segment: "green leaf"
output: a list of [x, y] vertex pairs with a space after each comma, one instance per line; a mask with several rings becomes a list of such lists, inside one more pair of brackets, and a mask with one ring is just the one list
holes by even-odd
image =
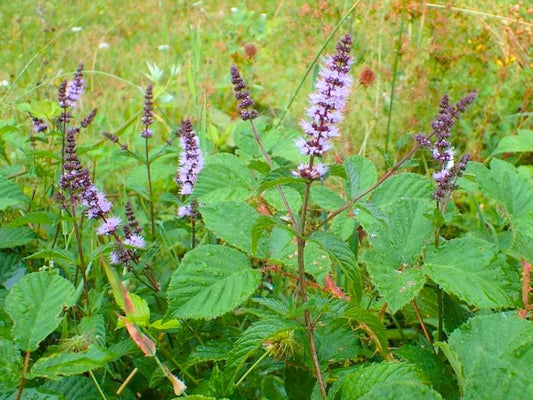
[[25, 227], [17, 228], [8, 228], [2, 227], [0, 230], [0, 249], [16, 247], [17, 246], [21, 246], [26, 244], [37, 238], [37, 237], [31, 229]]
[[317, 243], [320, 247], [328, 253], [331, 259], [335, 261], [347, 276], [351, 284], [350, 291], [353, 297], [353, 301], [357, 304], [360, 302], [362, 294], [362, 283], [359, 268], [355, 254], [352, 251], [347, 244], [334, 235], [330, 233], [322, 231], [316, 231], [310, 236], [310, 240]]
[[347, 191], [349, 195], [349, 199], [354, 199], [375, 183], [377, 179], [377, 172], [374, 164], [363, 156], [355, 155], [345, 159], [344, 165], [347, 178]]
[[100, 396], [92, 381], [88, 377], [80, 376], [70, 376], [72, 377], [67, 377], [57, 380], [49, 380], [42, 386], [43, 388], [62, 395], [67, 400], [73, 400], [77, 399], [84, 400], [101, 400]]
[[315, 204], [322, 209], [327, 210], [335, 210], [343, 206], [345, 202], [338, 194], [329, 187], [317, 185], [313, 185], [311, 188], [309, 201], [313, 204]]
[[92, 345], [86, 350], [81, 352], [61, 353], [54, 354], [38, 359], [32, 367], [30, 373], [30, 378], [41, 377], [52, 379], [62, 376], [68, 376], [81, 374], [85, 372], [103, 367], [110, 361], [114, 359], [116, 355], [104, 348], [96, 345]]
[[529, 152], [533, 152], [533, 130], [518, 130], [518, 135], [510, 136], [506, 136], [501, 139], [496, 148], [491, 155], [495, 155], [503, 153]]
[[355, 216], [351, 216], [348, 211], [344, 211], [335, 217], [332, 222], [331, 227], [331, 231], [343, 241], [347, 241], [351, 237], [358, 226], [358, 222]]
[[[282, 189], [286, 199], [291, 209], [294, 214], [298, 214], [300, 210], [302, 203], [302, 199], [300, 193], [295, 189], [291, 187], [286, 186], [282, 188]], [[271, 188], [265, 191], [264, 196], [267, 202], [276, 208], [277, 210], [286, 214], [287, 210], [283, 202], [278, 188]]]
[[431, 181], [427, 177], [412, 173], [402, 173], [392, 177], [387, 180], [373, 192], [372, 198], [372, 202], [381, 207], [392, 204], [400, 199], [410, 199], [431, 200], [433, 191], [434, 191]]
[[67, 250], [63, 249], [44, 249], [36, 252], [24, 258], [25, 259], [50, 259], [55, 261], [61, 263], [68, 265], [76, 265], [76, 260], [74, 254]]
[[263, 216], [259, 216], [254, 223], [251, 230], [252, 246], [252, 254], [256, 254], [257, 250], [257, 246], [261, 238], [263, 238], [266, 231], [270, 230], [275, 227], [282, 229], [292, 236], [296, 236], [295, 232], [289, 227], [285, 224], [277, 219], [273, 217]]
[[[25, 388], [19, 400], [64, 400], [64, 397], [59, 397], [55, 394], [51, 394], [32, 388]], [[18, 400], [18, 396], [17, 398], [18, 391], [17, 391], [10, 395], [4, 395], [0, 394], [0, 400]]]
[[225, 153], [221, 153], [207, 158], [205, 166], [200, 172], [194, 188], [193, 195], [200, 203], [208, 204], [225, 201], [238, 200], [243, 200], [251, 194], [253, 181], [251, 173], [241, 161], [233, 155]]
[[40, 342], [56, 329], [60, 322], [60, 315], [64, 307], [71, 307], [75, 301], [75, 290], [73, 285], [67, 280], [54, 273], [46, 272], [37, 272], [26, 275], [14, 285], [5, 300], [5, 309], [14, 322], [12, 333], [16, 343], [23, 351], [32, 351], [36, 350]]
[[264, 176], [261, 180], [259, 188], [260, 192], [273, 187], [277, 185], [281, 185], [293, 183], [305, 183], [306, 181], [302, 178], [294, 177], [289, 169], [283, 168], [279, 168], [270, 172]]
[[261, 272], [251, 269], [250, 261], [245, 255], [236, 250], [227, 247], [211, 245], [205, 245], [196, 248], [186, 254], [177, 270], [173, 274], [167, 294], [169, 301], [169, 315], [174, 318], [180, 318], [209, 319], [217, 317], [233, 310], [243, 302], [256, 290], [261, 278]]
[[29, 224], [40, 224], [53, 225], [57, 220], [57, 215], [51, 212], [40, 211], [32, 212], [28, 213], [21, 217], [17, 218], [8, 224], [7, 227], [14, 228]]
[[[424, 392], [431, 395], [427, 397], [421, 397], [420, 393], [421, 387], [425, 382], [425, 378], [421, 372], [413, 366], [407, 363], [391, 362], [383, 362], [362, 367], [347, 375], [343, 379], [342, 400], [353, 400], [362, 398], [369, 399], [418, 399], [422, 400], [427, 399], [442, 399], [439, 395], [426, 386]], [[394, 393], [394, 387], [399, 386], [405, 391], [407, 397], [402, 397], [401, 393]], [[415, 388], [409, 388], [412, 384]]]
[[464, 325], [452, 333], [449, 338], [449, 347], [457, 356], [457, 362], [453, 368], [460, 368], [464, 376], [463, 399], [473, 400], [478, 399], [499, 399], [530, 400], [533, 395], [533, 380], [531, 380], [531, 365], [533, 365], [533, 326], [530, 321], [518, 318], [514, 312], [477, 316], [471, 319]]
[[513, 305], [514, 301], [506, 294], [506, 289], [509, 285], [502, 269], [506, 267], [504, 261], [496, 257], [497, 247], [489, 242], [473, 237], [465, 237], [451, 240], [443, 244], [436, 250], [428, 254], [425, 262], [427, 274], [447, 292], [455, 295], [467, 303], [482, 308], [500, 308]]
[[12, 341], [0, 337], [0, 354], [2, 355], [0, 358], [0, 391], [14, 390], [18, 385], [21, 376], [22, 366], [22, 358], [20, 354], [20, 351]]
[[422, 288], [425, 282], [425, 277], [419, 259], [426, 245], [433, 233], [432, 221], [424, 215], [432, 208], [429, 202], [413, 199], [397, 201], [384, 208], [387, 216], [385, 221], [377, 221], [371, 226], [367, 228], [373, 248], [365, 252], [361, 259], [365, 263], [375, 285], [388, 304], [390, 310], [394, 313], [414, 298]]
[[28, 198], [24, 194], [19, 186], [4, 176], [0, 174], [0, 211], [6, 210], [9, 207], [26, 204], [28, 202]]
[[414, 382], [397, 382], [392, 385], [388, 384], [376, 385], [368, 392], [359, 399], [363, 400], [385, 399], [398, 400], [442, 400], [442, 396], [437, 392], [425, 385]]
[[458, 387], [450, 367], [445, 364], [443, 360], [430, 351], [416, 346], [406, 345], [397, 349], [394, 353], [404, 360], [416, 366], [427, 378], [431, 383], [432, 388], [436, 390], [447, 399], [458, 399]]
[[84, 336], [88, 339], [90, 343], [95, 343], [102, 346], [105, 346], [106, 340], [106, 332], [105, 323], [103, 315], [97, 314], [87, 316], [83, 317], [79, 324], [78, 329], [79, 334]]
[[21, 103], [17, 105], [18, 108], [33, 115], [35, 117], [46, 120], [50, 121], [61, 113], [61, 109], [57, 101], [53, 101], [48, 99], [42, 100], [33, 100], [29, 103]]
[[261, 216], [251, 206], [241, 201], [234, 201], [230, 202], [223, 202], [214, 204], [210, 206], [203, 206], [199, 208], [206, 227], [216, 235], [230, 244], [242, 250], [248, 254], [252, 254], [252, 229], [256, 221]]
[[515, 219], [518, 219], [529, 212], [533, 211], [533, 192], [530, 181], [523, 176], [510, 164], [504, 161], [497, 159], [492, 159], [490, 166], [490, 170], [480, 163], [469, 163], [468, 172], [475, 174], [476, 179], [485, 195], [492, 200], [497, 202], [503, 206], [506, 213]]

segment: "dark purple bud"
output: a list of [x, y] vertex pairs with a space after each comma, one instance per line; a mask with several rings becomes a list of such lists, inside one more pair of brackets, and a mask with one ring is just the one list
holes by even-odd
[[246, 120], [252, 120], [258, 117], [258, 113], [254, 106], [255, 104], [249, 93], [237, 67], [233, 64], [231, 67], [231, 81], [234, 86], [234, 94], [239, 104], [238, 103], [239, 110], [240, 108], [241, 119]]

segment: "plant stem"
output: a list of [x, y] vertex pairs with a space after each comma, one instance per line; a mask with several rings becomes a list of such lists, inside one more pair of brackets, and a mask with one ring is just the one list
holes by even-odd
[[123, 392], [126, 387], [136, 374], [138, 371], [137, 367], [136, 369], [135, 367], [132, 371], [120, 386], [116, 392], [117, 395], [119, 395]]
[[150, 215], [151, 225], [151, 232], [152, 238], [155, 238], [155, 222], [154, 211], [153, 198], [152, 185], [150, 165], [149, 154], [148, 137], [145, 140], [145, 161], [146, 165], [148, 182], [149, 196]]
[[266, 352], [253, 364], [235, 384], [236, 387], [240, 385], [244, 380], [267, 356], [270, 353]]
[[417, 318], [422, 328], [424, 335], [428, 341], [432, 346], [431, 347], [434, 353], [436, 351], [433, 347], [433, 342], [431, 337], [423, 320], [421, 313], [417, 304], [414, 298], [411, 302], [417, 316]]
[[[84, 254], [82, 244], [82, 240], [76, 216], [76, 206], [74, 201], [71, 196], [71, 212], [73, 219], [73, 226], [77, 244], [78, 252], [80, 259], [79, 269], [81, 273], [82, 277], [83, 285], [84, 296], [86, 305], [89, 306], [88, 284], [87, 280], [86, 271], [86, 267], [84, 261]], [[75, 280], [75, 285], [77, 285], [77, 277]], [[87, 308], [90, 310], [90, 307]]]
[[24, 389], [26, 377], [26, 373], [28, 369], [29, 361], [31, 352], [30, 351], [26, 351], [24, 358], [23, 371], [22, 369], [21, 376], [21, 380], [18, 392], [16, 398], [16, 400], [20, 400]]
[[[311, 180], [306, 183], [301, 213], [299, 231], [300, 235], [297, 240], [297, 254], [298, 264], [299, 288], [298, 290], [302, 304], [307, 302], [304, 252], [306, 243], [306, 239], [303, 235], [306, 228], [307, 211], [311, 185]], [[305, 324], [306, 324], [309, 347], [313, 363], [314, 370], [319, 386], [322, 398], [325, 399], [327, 394], [321, 371], [314, 339], [314, 325], [311, 319], [309, 311], [306, 309], [304, 312]], [[312, 155], [309, 162], [309, 170], [311, 170], [314, 162], [314, 156]]]
[[89, 372], [89, 374], [92, 379], [99, 394], [102, 398], [103, 400], [107, 400], [107, 398], [103, 392], [101, 388], [92, 371], [91, 369]]

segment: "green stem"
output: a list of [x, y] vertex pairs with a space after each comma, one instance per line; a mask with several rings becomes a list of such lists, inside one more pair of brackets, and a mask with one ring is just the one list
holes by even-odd
[[267, 352], [265, 352], [246, 372], [244, 374], [236, 383], [235, 386], [238, 387], [251, 372], [267, 357], [269, 353]]
[[91, 369], [89, 372], [89, 374], [100, 396], [103, 400], [107, 400], [107, 398], [102, 390], [93, 373]]
[[[85, 302], [90, 313], [89, 301], [88, 288], [88, 284], [86, 272], [86, 268], [84, 260], [84, 255], [81, 235], [77, 219], [76, 218], [76, 206], [74, 200], [71, 195], [71, 214], [73, 218], [73, 223], [74, 231], [76, 239], [78, 252], [80, 259], [79, 269], [81, 273], [83, 284], [83, 289]], [[77, 278], [75, 281], [75, 285], [77, 285]]]
[[26, 378], [26, 373], [28, 368], [31, 351], [26, 351], [24, 358], [23, 371], [22, 369], [21, 375], [21, 379], [18, 392], [16, 398], [16, 400], [20, 400], [21, 399], [25, 384]]

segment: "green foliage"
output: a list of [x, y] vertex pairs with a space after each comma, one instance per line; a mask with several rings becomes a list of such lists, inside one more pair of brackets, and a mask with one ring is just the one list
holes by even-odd
[[234, 309], [247, 299], [257, 288], [261, 275], [259, 271], [253, 270], [247, 257], [243, 254], [228, 247], [209, 245], [205, 245], [188, 252], [173, 275], [167, 294], [169, 301], [169, 315], [176, 318], [211, 319], [224, 314]]
[[27, 275], [14, 285], [5, 300], [5, 309], [14, 322], [12, 333], [15, 341], [19, 348], [26, 351], [32, 351], [36, 350], [40, 342], [57, 328], [61, 320], [60, 316], [64, 307], [71, 307], [76, 302], [74, 287], [69, 281], [52, 272], [35, 272]]

